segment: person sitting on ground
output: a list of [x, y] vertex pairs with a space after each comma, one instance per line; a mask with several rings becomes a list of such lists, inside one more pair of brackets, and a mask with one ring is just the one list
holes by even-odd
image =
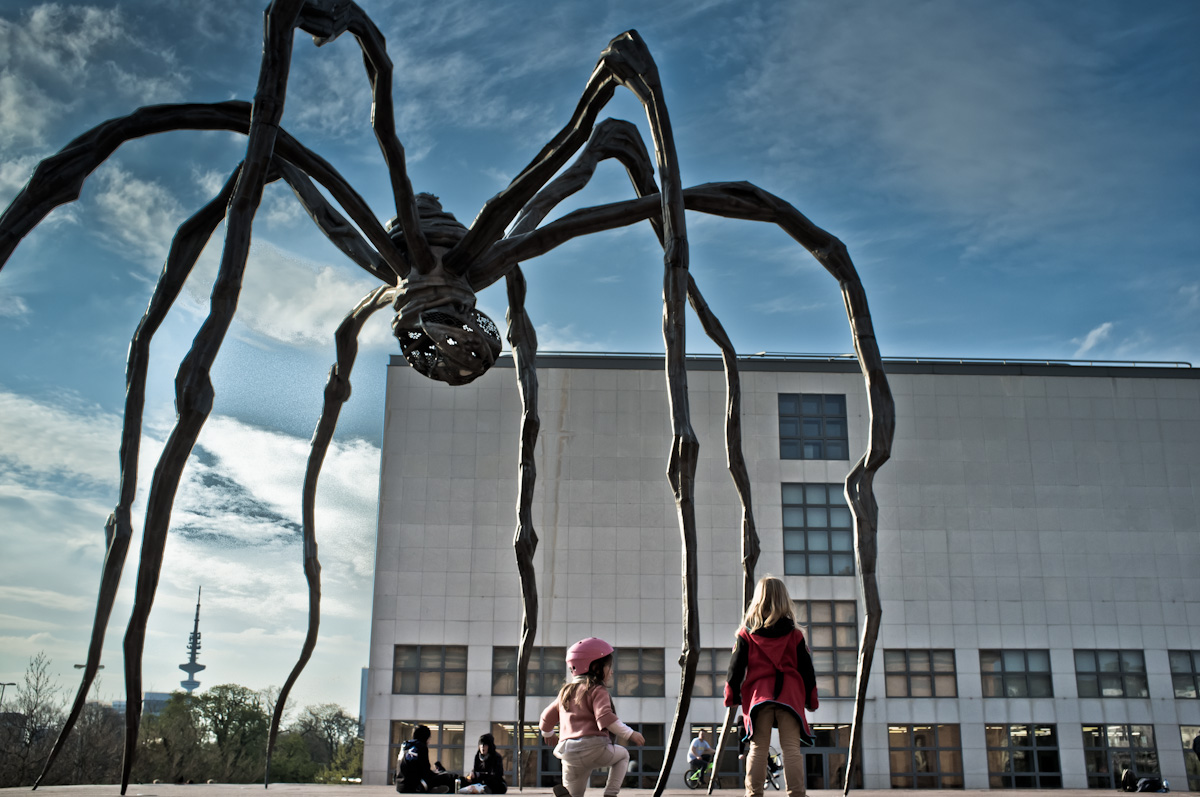
[[485, 733], [479, 737], [478, 750], [474, 758], [473, 769], [465, 778], [468, 784], [482, 786], [487, 794], [506, 794], [507, 786], [504, 777], [504, 766], [502, 756], [496, 751], [493, 734]]
[[417, 725], [413, 732], [413, 737], [402, 744], [397, 763], [396, 790], [402, 793], [447, 793], [453, 790], [455, 775], [438, 768], [431, 767], [429, 759], [428, 742], [431, 736], [431, 730], [426, 725]]

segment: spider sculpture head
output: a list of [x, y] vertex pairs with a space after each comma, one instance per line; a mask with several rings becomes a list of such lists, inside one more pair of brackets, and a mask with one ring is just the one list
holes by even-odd
[[[487, 371], [494, 363], [501, 350], [501, 341], [497, 325], [487, 315], [475, 309], [475, 295], [466, 278], [448, 271], [443, 267], [442, 256], [461, 240], [467, 229], [441, 207], [437, 197], [420, 193], [416, 199], [422, 230], [435, 258], [435, 267], [428, 273], [419, 273], [415, 268], [400, 284], [400, 291], [395, 303], [396, 315], [392, 323], [393, 332], [399, 341], [404, 356], [414, 369], [428, 377], [454, 386], [469, 383]], [[394, 218], [387, 228], [402, 251], [406, 251], [402, 230]]]

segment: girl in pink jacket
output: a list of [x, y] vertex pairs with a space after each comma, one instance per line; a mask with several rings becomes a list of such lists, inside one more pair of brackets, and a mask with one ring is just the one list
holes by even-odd
[[737, 633], [725, 688], [725, 706], [741, 706], [750, 747], [745, 778], [746, 796], [762, 797], [772, 729], [778, 728], [788, 797], [803, 797], [805, 793], [804, 757], [801, 746], [814, 744], [814, 738], [805, 716], [805, 709], [816, 710], [819, 704], [813, 663], [804, 634], [796, 627], [793, 605], [785, 585], [780, 579], [765, 575], [758, 583], [742, 624]]
[[[555, 701], [545, 708], [540, 717], [540, 731], [549, 743], [556, 744], [553, 754], [561, 760], [563, 784], [554, 786], [555, 797], [582, 797], [591, 773], [595, 768], [608, 767], [609, 771], [604, 793], [605, 797], [617, 797], [630, 760], [627, 748], [615, 744], [615, 738], [638, 745], [644, 744], [644, 737], [619, 720], [606, 687], [612, 676], [613, 647], [599, 638], [588, 638], [578, 642], [569, 649], [565, 659], [574, 678], [562, 687]], [[553, 732], [557, 725], [560, 733]]]

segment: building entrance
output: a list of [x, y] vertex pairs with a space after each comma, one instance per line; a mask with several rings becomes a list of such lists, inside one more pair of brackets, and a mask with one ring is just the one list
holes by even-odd
[[[851, 725], [813, 725], [812, 729], [816, 737], [815, 747], [804, 748], [805, 758], [806, 788], [823, 790], [828, 789], [840, 789], [844, 788], [845, 768], [848, 753]], [[861, 768], [854, 779], [853, 788], [862, 788]]]

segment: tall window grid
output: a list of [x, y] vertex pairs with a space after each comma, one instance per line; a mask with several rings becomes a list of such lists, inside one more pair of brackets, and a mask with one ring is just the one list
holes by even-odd
[[1200, 651], [1170, 650], [1169, 659], [1173, 685], [1174, 696], [1178, 699], [1200, 699]]
[[960, 730], [957, 724], [940, 725], [889, 725], [888, 729], [891, 787], [924, 789], [963, 788], [964, 784]]
[[1136, 778], [1160, 775], [1153, 725], [1092, 725], [1084, 724], [1082, 728], [1083, 744], [1088, 788], [1117, 788], [1122, 772], [1131, 768]]
[[831, 460], [848, 460], [848, 441], [845, 396], [824, 394], [779, 394], [778, 398], [780, 433], [780, 459]]
[[665, 654], [663, 648], [621, 648], [614, 651], [614, 682], [613, 695], [620, 696], [653, 697], [663, 697], [665, 693]]
[[728, 648], [705, 648], [701, 650], [693, 692], [693, 697], [722, 697], [724, 693], [724, 686], [732, 651]]
[[986, 725], [985, 732], [990, 788], [1062, 788], [1062, 778], [1056, 725]]
[[842, 486], [835, 484], [806, 484], [784, 483], [782, 487], [782, 502], [784, 569], [785, 575], [823, 575], [854, 576], [854, 568], [852, 515], [842, 492]]
[[[521, 783], [523, 787], [549, 788], [561, 782], [561, 764], [553, 754], [553, 745], [546, 745], [536, 723], [525, 725], [522, 743], [523, 762]], [[515, 787], [517, 782], [515, 765], [516, 749], [515, 723], [502, 723], [492, 722], [491, 729], [497, 751], [502, 757], [506, 781], [510, 787]]]
[[1149, 696], [1144, 653], [1140, 650], [1098, 650], [1074, 650], [1078, 693], [1080, 697], [1108, 697], [1145, 698]]
[[463, 769], [465, 740], [463, 722], [424, 720], [393, 720], [390, 727], [388, 784], [393, 786], [400, 748], [404, 741], [413, 738], [413, 732], [418, 724], [423, 724], [431, 729], [431, 737], [428, 744], [430, 762], [440, 761], [448, 771], [461, 773]]
[[798, 622], [804, 628], [812, 654], [819, 697], [854, 697], [854, 692], [858, 651], [857, 630], [857, 606], [855, 601], [836, 601], [814, 600], [810, 601], [795, 601], [795, 610]]
[[1049, 652], [1045, 650], [1031, 650], [1010, 649], [1006, 650], [979, 650], [983, 697], [988, 698], [1053, 697]]
[[396, 645], [394, 649], [393, 694], [436, 694], [461, 695], [466, 693], [467, 646], [449, 645]]
[[[566, 647], [535, 647], [531, 652], [527, 684], [527, 694], [534, 696], [548, 696], [556, 694], [565, 681], [567, 673], [565, 661]], [[492, 695], [516, 695], [518, 647], [514, 646], [497, 646], [493, 648], [492, 677]]]
[[886, 697], [957, 697], [955, 653], [951, 649], [890, 649], [884, 651]]

